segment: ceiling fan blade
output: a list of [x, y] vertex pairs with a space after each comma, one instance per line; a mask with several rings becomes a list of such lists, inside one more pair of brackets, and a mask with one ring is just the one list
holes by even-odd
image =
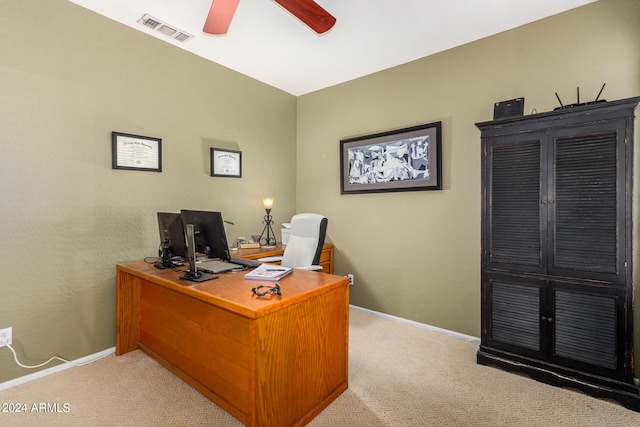
[[317, 33], [322, 34], [332, 28], [337, 19], [330, 14], [313, 0], [273, 0], [276, 2]]
[[222, 35], [226, 34], [238, 4], [240, 0], [213, 0], [210, 10], [205, 23], [203, 31], [208, 34], [215, 35]]

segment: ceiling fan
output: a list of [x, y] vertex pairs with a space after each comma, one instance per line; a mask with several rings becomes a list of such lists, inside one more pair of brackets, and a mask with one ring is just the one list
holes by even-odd
[[[273, 0], [318, 34], [322, 34], [332, 28], [337, 19], [330, 14], [313, 0]], [[208, 34], [215, 35], [222, 35], [226, 34], [238, 4], [240, 0], [213, 0], [210, 10], [205, 23], [203, 31]]]

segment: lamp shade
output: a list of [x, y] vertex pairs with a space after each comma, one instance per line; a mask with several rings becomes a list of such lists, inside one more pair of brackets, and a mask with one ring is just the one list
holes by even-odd
[[268, 210], [272, 209], [274, 201], [274, 198], [263, 198], [263, 204], [265, 209]]

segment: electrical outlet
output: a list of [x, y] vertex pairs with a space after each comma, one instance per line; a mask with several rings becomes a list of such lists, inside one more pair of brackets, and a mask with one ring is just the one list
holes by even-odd
[[352, 274], [348, 274], [347, 276], [349, 279], [349, 283], [352, 287], [354, 284], [354, 275]]
[[12, 344], [12, 327], [1, 329], [0, 330], [0, 347], [6, 346]]

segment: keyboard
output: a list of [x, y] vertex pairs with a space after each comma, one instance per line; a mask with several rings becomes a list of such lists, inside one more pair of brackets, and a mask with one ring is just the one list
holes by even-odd
[[239, 264], [243, 266], [250, 267], [256, 267], [262, 264], [261, 262], [255, 260], [251, 260], [239, 258], [230, 258], [230, 262], [235, 264]]

